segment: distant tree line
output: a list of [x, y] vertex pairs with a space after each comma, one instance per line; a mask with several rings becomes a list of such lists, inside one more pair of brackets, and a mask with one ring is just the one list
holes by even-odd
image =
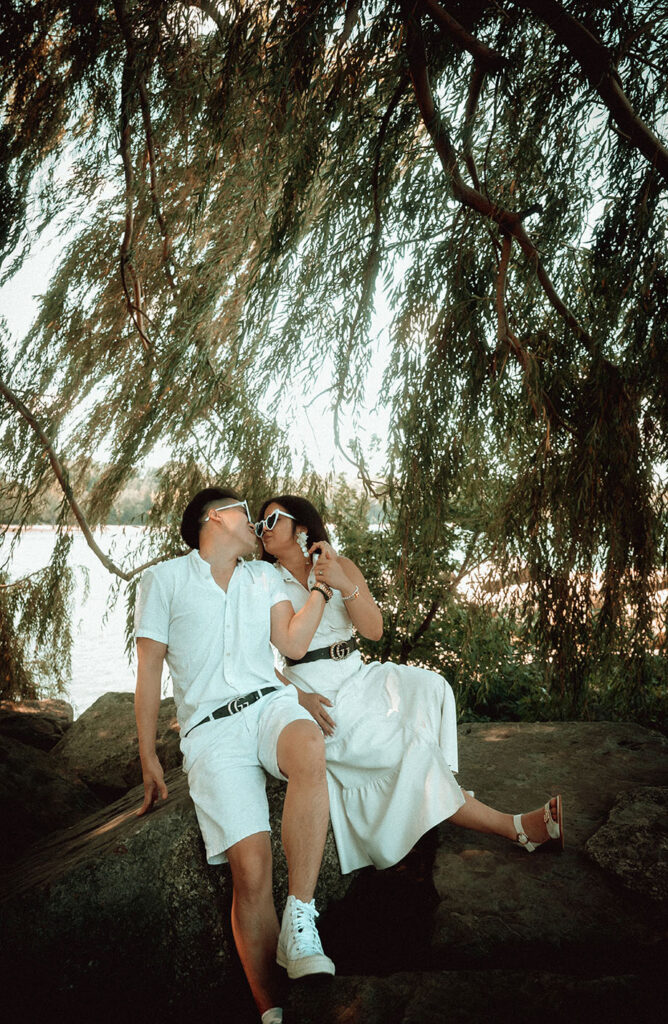
[[[21, 481], [0, 475], [0, 523], [12, 526], [23, 524], [28, 526], [40, 524], [56, 525], [61, 521], [62, 489], [55, 479], [30, 502], [29, 511], [23, 516], [20, 511], [25, 497], [25, 489]], [[151, 509], [157, 488], [157, 470], [147, 470], [133, 473], [124, 483], [107, 512], [106, 525], [144, 525]], [[101, 463], [93, 463], [87, 470], [82, 482], [82, 495], [84, 499], [92, 492], [101, 477], [109, 467]], [[76, 521], [71, 514], [64, 521], [76, 526]]]

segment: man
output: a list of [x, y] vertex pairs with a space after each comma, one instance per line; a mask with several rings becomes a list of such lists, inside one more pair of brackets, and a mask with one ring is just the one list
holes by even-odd
[[[135, 705], [145, 794], [141, 815], [168, 792], [156, 753], [155, 740], [164, 659], [172, 675], [184, 764], [210, 864], [229, 861], [233, 880], [232, 928], [239, 955], [264, 1024], [282, 1022], [276, 962], [285, 967], [291, 979], [315, 973], [335, 973], [332, 961], [324, 955], [316, 927], [313, 897], [324, 846], [329, 811], [323, 734], [308, 712], [299, 705], [295, 688], [281, 685], [275, 676], [270, 641], [288, 658], [304, 656], [331, 592], [324, 584], [312, 592], [302, 610], [295, 615], [277, 572], [265, 562], [242, 560], [257, 543], [247, 504], [232, 490], [211, 488], [198, 492], [184, 511], [180, 534], [193, 551], [147, 569], [142, 578], [135, 619], [138, 665]], [[264, 770], [288, 782], [282, 821], [282, 836], [288, 867], [289, 894], [280, 930], [273, 902], [270, 832]]]

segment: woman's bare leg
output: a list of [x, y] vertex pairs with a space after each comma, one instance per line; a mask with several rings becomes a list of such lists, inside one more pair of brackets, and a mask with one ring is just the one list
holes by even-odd
[[[447, 820], [456, 825], [484, 833], [499, 835], [514, 841], [518, 838], [513, 823], [513, 815], [500, 812], [472, 797], [466, 791], [461, 790], [466, 803]], [[543, 816], [543, 807], [522, 815], [522, 822], [524, 830], [530, 840], [535, 843], [540, 843], [549, 838]], [[552, 798], [551, 803], [552, 818], [556, 821], [556, 799]]]

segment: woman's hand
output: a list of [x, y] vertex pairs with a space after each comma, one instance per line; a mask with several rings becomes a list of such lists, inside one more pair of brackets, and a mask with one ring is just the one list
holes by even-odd
[[308, 552], [311, 556], [316, 552], [321, 555], [332, 558], [336, 560], [338, 556], [335, 550], [329, 542], [325, 541], [317, 541], [309, 548]]
[[311, 715], [327, 737], [333, 735], [335, 724], [325, 710], [324, 706], [333, 707], [332, 702], [322, 695], [317, 693], [307, 692], [297, 688], [299, 702]]
[[323, 541], [312, 544], [311, 552], [318, 550], [320, 555], [315, 567], [315, 574], [316, 582], [324, 582], [329, 586], [340, 591], [344, 594], [348, 594], [353, 590], [355, 585], [346, 571], [346, 563], [350, 564], [348, 559], [340, 559], [329, 543]]

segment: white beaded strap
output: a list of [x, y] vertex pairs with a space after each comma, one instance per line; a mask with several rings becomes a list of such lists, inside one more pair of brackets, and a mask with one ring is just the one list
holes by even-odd
[[350, 594], [346, 596], [342, 595], [343, 602], [353, 600], [359, 596], [359, 587], [355, 586], [354, 590]]

